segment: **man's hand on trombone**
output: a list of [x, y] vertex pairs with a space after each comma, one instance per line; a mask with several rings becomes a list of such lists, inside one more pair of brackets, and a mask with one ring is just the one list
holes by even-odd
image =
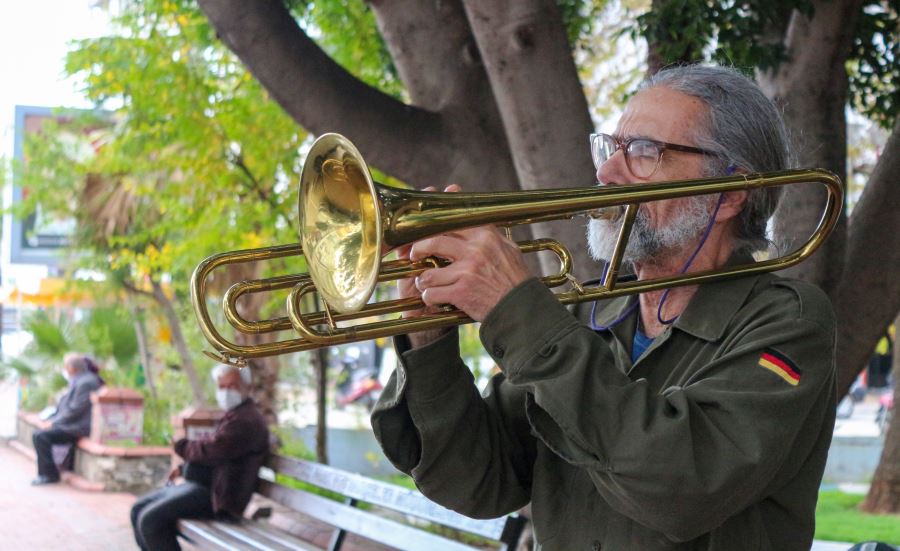
[[[420, 296], [427, 306], [422, 310], [406, 313], [407, 318], [436, 310], [439, 305], [450, 304], [463, 311], [476, 321], [482, 321], [503, 297], [516, 286], [531, 276], [519, 247], [494, 226], [483, 226], [459, 230], [424, 239], [397, 251], [401, 258], [407, 257], [414, 261], [432, 256], [449, 260], [450, 264], [444, 267], [427, 270], [413, 281], [408, 279], [399, 281], [400, 297]], [[447, 330], [434, 330], [410, 336], [412, 346], [422, 346], [437, 338]], [[445, 188], [445, 192], [455, 192], [460, 190], [459, 186], [452, 185]]]

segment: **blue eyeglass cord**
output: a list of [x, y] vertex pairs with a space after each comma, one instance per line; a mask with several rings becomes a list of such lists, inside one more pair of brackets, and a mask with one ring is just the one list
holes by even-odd
[[[720, 207], [724, 199], [724, 194], [720, 194], [718, 200], [702, 237], [696, 248], [690, 257], [678, 273], [679, 275], [685, 273], [696, 257], [708, 238]], [[616, 319], [608, 325], [597, 325], [594, 321], [597, 304], [596, 300], [592, 305], [590, 325], [594, 331], [608, 330], [620, 323], [632, 313], [638, 305], [640, 301], [636, 301]], [[669, 325], [679, 319], [677, 315], [670, 319], [666, 320], [662, 319], [662, 309], [671, 289], [671, 288], [665, 290], [660, 300], [657, 311], [657, 318], [659, 322], [665, 325]], [[603, 273], [601, 280], [601, 285], [605, 285], [606, 273], [608, 262], [604, 264]], [[735, 170], [730, 166], [727, 174], [732, 174]]]

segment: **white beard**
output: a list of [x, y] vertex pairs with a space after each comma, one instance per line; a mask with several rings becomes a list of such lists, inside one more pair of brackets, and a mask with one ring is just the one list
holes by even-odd
[[[643, 264], [661, 261], [668, 258], [681, 255], [686, 249], [695, 247], [707, 226], [716, 200], [715, 196], [688, 197], [681, 207], [675, 211], [674, 217], [665, 228], [652, 228], [646, 210], [642, 207], [638, 209], [627, 246], [623, 256], [623, 263], [638, 263]], [[587, 237], [590, 255], [596, 260], [605, 261], [610, 259], [617, 240], [622, 218], [613, 222], [605, 219], [590, 219], [588, 227]]]

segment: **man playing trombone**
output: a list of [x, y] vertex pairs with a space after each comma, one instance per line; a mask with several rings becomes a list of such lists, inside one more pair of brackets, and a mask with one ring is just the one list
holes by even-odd
[[[402, 296], [421, 296], [427, 305], [453, 304], [481, 324], [481, 341], [501, 369], [481, 396], [459, 354], [457, 332], [452, 329], [430, 330], [396, 339], [402, 366], [393, 374], [372, 416], [375, 433], [393, 465], [413, 476], [422, 492], [437, 502], [473, 517], [498, 517], [531, 503], [538, 550], [808, 550], [814, 533], [814, 509], [834, 424], [834, 318], [828, 299], [811, 284], [766, 274], [651, 292], [567, 309], [528, 271], [517, 246], [494, 227], [458, 230], [416, 242], [407, 253], [414, 260], [434, 255], [453, 261], [400, 285]], [[777, 110], [750, 79], [725, 68], [689, 66], [659, 72], [630, 100], [614, 134], [590, 136], [599, 183], [612, 186], [781, 170], [790, 166], [788, 138]], [[779, 187], [642, 203], [624, 257], [640, 281], [752, 262], [751, 253], [767, 247], [766, 225], [777, 204]], [[608, 213], [591, 220], [587, 238], [592, 255], [599, 260], [612, 257], [620, 217]]]

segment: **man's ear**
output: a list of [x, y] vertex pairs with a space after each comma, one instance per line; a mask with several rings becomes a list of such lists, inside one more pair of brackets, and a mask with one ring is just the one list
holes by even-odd
[[744, 209], [749, 193], [747, 190], [742, 190], [723, 193], [720, 201], [720, 205], [716, 217], [716, 223], [724, 222], [737, 216]]

